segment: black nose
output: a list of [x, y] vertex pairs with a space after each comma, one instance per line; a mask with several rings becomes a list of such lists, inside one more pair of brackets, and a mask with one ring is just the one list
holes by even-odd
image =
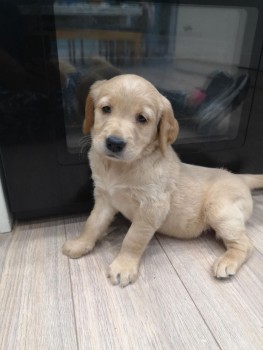
[[122, 139], [118, 137], [111, 135], [106, 139], [106, 146], [110, 151], [115, 153], [120, 152], [123, 150], [126, 144], [126, 142]]

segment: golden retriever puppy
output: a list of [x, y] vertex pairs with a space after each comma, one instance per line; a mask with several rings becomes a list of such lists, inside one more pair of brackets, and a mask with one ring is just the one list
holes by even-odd
[[139, 76], [127, 74], [115, 77], [109, 80], [96, 82], [92, 87], [86, 101], [86, 108], [83, 129], [85, 134], [91, 132], [92, 144], [89, 154], [89, 159], [95, 186], [95, 205], [80, 236], [65, 243], [63, 247], [63, 253], [72, 258], [78, 258], [92, 250], [97, 240], [101, 238], [117, 212], [121, 213], [132, 222], [118, 255], [109, 267], [108, 276], [113, 284], [128, 285], [136, 280], [141, 257], [147, 245], [156, 231], [170, 236], [187, 239], [199, 236], [205, 229], [212, 228], [223, 241], [227, 251], [213, 264], [214, 275], [219, 278], [226, 278], [235, 274], [241, 265], [247, 260], [252, 250], [252, 243], [247, 234], [245, 223], [252, 213], [252, 200], [250, 189], [263, 186], [263, 175], [235, 175], [225, 170], [207, 168], [185, 164], [180, 161], [171, 146], [178, 134], [179, 128], [169, 101], [149, 82]]

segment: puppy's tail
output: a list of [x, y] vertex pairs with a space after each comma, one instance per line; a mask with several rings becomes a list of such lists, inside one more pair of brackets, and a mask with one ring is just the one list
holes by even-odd
[[263, 175], [258, 175], [244, 174], [240, 174], [238, 175], [245, 184], [252, 190], [258, 188], [263, 188]]

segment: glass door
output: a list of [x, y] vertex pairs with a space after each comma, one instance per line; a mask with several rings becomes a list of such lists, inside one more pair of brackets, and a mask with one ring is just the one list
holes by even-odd
[[91, 85], [97, 80], [108, 79], [116, 75], [127, 73], [139, 74], [152, 82], [162, 94], [170, 100], [180, 125], [180, 133], [176, 145], [183, 147], [195, 144], [197, 148], [207, 145], [212, 148], [229, 142], [233, 144], [242, 143], [244, 139], [251, 105], [255, 75], [252, 64], [257, 64], [258, 57], [254, 56], [259, 14], [256, 6], [241, 6], [217, 5], [218, 1], [211, 1], [211, 5], [188, 4], [172, 2], [132, 1], [90, 1], [58, 0], [53, 7], [55, 16], [57, 49], [60, 69], [67, 148], [69, 154], [78, 154], [86, 151], [90, 143], [89, 138], [82, 135], [82, 124], [84, 113], [85, 100]]

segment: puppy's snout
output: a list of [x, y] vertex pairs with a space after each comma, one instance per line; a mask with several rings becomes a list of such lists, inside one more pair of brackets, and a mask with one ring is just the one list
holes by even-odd
[[107, 149], [111, 151], [112, 152], [117, 153], [122, 151], [126, 145], [126, 143], [123, 139], [113, 135], [110, 135], [106, 140], [106, 145]]

